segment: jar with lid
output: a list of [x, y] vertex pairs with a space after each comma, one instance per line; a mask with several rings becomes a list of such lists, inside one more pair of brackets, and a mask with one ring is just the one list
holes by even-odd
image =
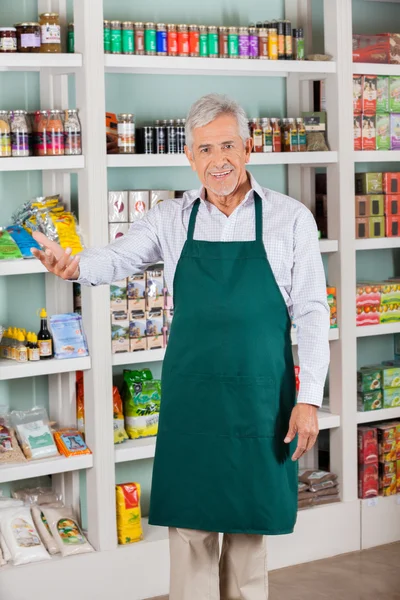
[[39, 23], [33, 22], [22, 23], [16, 24], [17, 36], [17, 46], [18, 52], [25, 53], [37, 53], [40, 51], [41, 41], [41, 32]]
[[34, 127], [33, 144], [34, 156], [44, 156], [48, 154], [47, 147], [48, 135], [47, 137], [48, 127], [48, 113], [45, 109], [41, 111], [36, 111], [34, 118]]
[[110, 54], [111, 52], [111, 21], [107, 20], [103, 20], [103, 33], [104, 53], [106, 54]]
[[178, 25], [178, 55], [182, 57], [189, 56], [189, 34], [188, 27], [186, 24]]
[[191, 57], [198, 57], [200, 53], [200, 39], [199, 26], [195, 25], [189, 25], [189, 53]]
[[29, 111], [26, 113], [26, 117], [28, 125], [28, 130], [29, 150], [29, 154], [31, 157], [34, 153], [33, 149], [34, 141], [34, 132], [35, 112], [33, 111]]
[[124, 154], [131, 154], [135, 153], [135, 130], [134, 115], [129, 113], [122, 113], [117, 116], [118, 122], [118, 143], [119, 153]]
[[145, 40], [144, 26], [144, 22], [134, 22], [134, 29], [135, 51], [135, 55], [145, 55], [145, 45], [144, 38]]
[[239, 28], [239, 57], [242, 59], [248, 59], [249, 57], [249, 32], [248, 28], [244, 27], [240, 27], [242, 28]]
[[18, 110], [10, 112], [11, 130], [11, 137], [12, 157], [28, 157], [30, 153], [29, 150], [29, 128], [26, 111], [21, 110]]
[[228, 30], [228, 47], [229, 57], [232, 58], [238, 58], [239, 54], [239, 44], [238, 29], [235, 27], [229, 27]]
[[40, 53], [61, 53], [61, 34], [60, 19], [58, 13], [44, 13], [39, 16], [39, 22], [41, 30], [41, 42]]
[[145, 26], [145, 55], [156, 55], [156, 47], [157, 49], [156, 40], [156, 25], [152, 22], [148, 22]]
[[65, 155], [82, 155], [81, 131], [81, 127], [78, 110], [75, 109], [65, 110], [64, 129], [64, 139]]
[[269, 34], [269, 30], [268, 30], [264, 28], [260, 28], [259, 30], [258, 28], [258, 55], [260, 59], [266, 60], [269, 58], [268, 45]]
[[134, 27], [132, 21], [126, 21], [122, 23], [122, 54], [134, 54]]
[[177, 26], [174, 24], [167, 24], [167, 48], [168, 56], [178, 56], [178, 39]]
[[70, 23], [68, 24], [67, 43], [67, 52], [70, 53], [74, 53], [75, 51], [75, 38], [74, 27], [74, 23]]
[[202, 57], [208, 57], [208, 27], [203, 25], [202, 25], [200, 26], [199, 27], [199, 56]]
[[111, 21], [111, 54], [122, 54], [122, 25], [120, 21]]
[[254, 59], [258, 58], [259, 54], [259, 41], [257, 29], [256, 27], [249, 27], [249, 57], [250, 59]]
[[219, 43], [218, 28], [215, 26], [208, 26], [208, 54], [210, 58], [217, 58], [219, 55]]
[[228, 33], [228, 28], [224, 26], [222, 26], [218, 28], [219, 43], [219, 57], [222, 58], [228, 58], [229, 56]]
[[17, 52], [17, 31], [15, 27], [0, 27], [0, 53], [8, 53]]
[[47, 128], [47, 154], [50, 156], [59, 156], [64, 155], [65, 151], [64, 144], [64, 128], [62, 116], [62, 111], [58, 110], [51, 110], [49, 116]]
[[158, 56], [167, 56], [168, 47], [167, 40], [167, 29], [166, 24], [162, 23], [158, 23], [156, 33], [156, 47]]
[[11, 130], [10, 125], [9, 116], [7, 111], [1, 110], [0, 113], [0, 158], [5, 157], [11, 157]]

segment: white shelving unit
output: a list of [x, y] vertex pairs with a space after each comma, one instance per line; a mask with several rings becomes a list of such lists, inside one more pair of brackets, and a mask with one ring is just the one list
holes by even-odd
[[31, 274], [46, 273], [47, 271], [40, 261], [35, 259], [28, 259], [24, 260], [20, 260], [0, 261], [0, 276], [13, 275], [20, 275]]
[[382, 409], [370, 411], [361, 412], [357, 412], [357, 423], [362, 424], [378, 422], [387, 420], [400, 419], [400, 407], [394, 407], [392, 408]]
[[45, 157], [28, 157], [24, 158], [20, 157], [16, 158], [2, 158], [0, 161], [0, 171], [50, 171], [76, 171], [84, 168], [84, 156], [62, 156], [58, 157], [52, 156], [47, 156]]
[[0, 483], [12, 482], [25, 479], [67, 473], [91, 468], [93, 464], [93, 459], [92, 455], [81, 455], [83, 456], [63, 457], [59, 457], [30, 461], [2, 466], [0, 470]]
[[73, 72], [82, 67], [83, 62], [82, 55], [77, 53], [73, 54], [59, 54], [25, 53], [21, 54], [5, 53], [0, 55], [0, 71], [40, 71], [45, 68], [55, 70], [56, 74]]
[[35, 362], [20, 363], [13, 361], [4, 359], [0, 359], [0, 381], [47, 375], [54, 375], [75, 372], [79, 370], [85, 371], [91, 368], [91, 361], [90, 357], [82, 357], [84, 358], [62, 359], [64, 360], [51, 359], [46, 361], [42, 360]]
[[356, 328], [356, 334], [358, 338], [364, 337], [368, 337], [380, 335], [387, 335], [396, 333], [400, 333], [400, 323], [396, 322], [396, 323], [383, 324], [366, 326], [361, 326]]
[[377, 162], [381, 163], [386, 162], [390, 163], [395, 161], [396, 163], [400, 161], [400, 151], [395, 150], [391, 151], [370, 151], [366, 150], [364, 151], [353, 151], [355, 163], [362, 163]]
[[400, 248], [400, 237], [386, 237], [388, 238], [365, 239], [360, 239], [356, 240], [355, 245], [356, 250], [368, 250], [389, 249]]

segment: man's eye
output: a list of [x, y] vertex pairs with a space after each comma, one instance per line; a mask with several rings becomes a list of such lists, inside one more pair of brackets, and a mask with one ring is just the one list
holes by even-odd
[[208, 152], [208, 148], [202, 148], [201, 151], [201, 153], [205, 153]]
[[226, 143], [225, 148], [230, 149], [231, 149], [233, 148], [233, 144], [227, 144]]

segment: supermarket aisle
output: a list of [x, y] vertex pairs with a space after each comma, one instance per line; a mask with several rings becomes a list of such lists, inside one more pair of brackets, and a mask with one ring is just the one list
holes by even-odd
[[[270, 576], [270, 600], [307, 600], [311, 598], [315, 600], [376, 600], [380, 599], [391, 600], [400, 600], [400, 579], [398, 567], [400, 563], [400, 543], [380, 547], [362, 552], [339, 556], [335, 558], [302, 565], [273, 572]], [[169, 600], [165, 597], [156, 600]]]

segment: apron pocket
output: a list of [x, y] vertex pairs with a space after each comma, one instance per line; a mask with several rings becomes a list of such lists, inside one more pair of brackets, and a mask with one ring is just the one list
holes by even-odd
[[277, 428], [279, 402], [277, 398], [276, 387], [273, 379], [269, 377], [258, 377], [238, 376], [234, 377], [200, 374], [195, 374], [189, 377], [176, 378], [166, 375], [163, 382], [160, 421], [160, 430], [192, 434], [237, 437], [274, 437]]

